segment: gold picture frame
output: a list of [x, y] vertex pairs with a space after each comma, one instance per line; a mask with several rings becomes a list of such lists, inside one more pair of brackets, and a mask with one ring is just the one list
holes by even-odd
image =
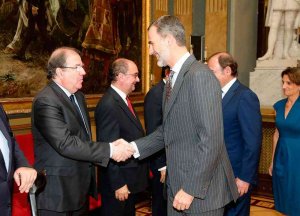
[[[148, 45], [147, 36], [147, 27], [149, 26], [151, 17], [150, 18], [151, 10], [150, 4], [151, 0], [142, 0], [142, 45], [141, 43], [142, 49], [141, 55], [142, 57], [142, 63], [140, 66], [141, 70], [141, 91], [133, 93], [132, 98], [134, 103], [138, 104], [142, 104], [145, 92], [149, 89], [150, 83], [150, 62]], [[15, 116], [15, 118], [22, 117], [22, 116], [28, 118], [31, 111], [32, 102], [34, 97], [22, 97], [20, 98], [0, 98], [0, 102], [4, 107], [7, 113], [11, 116]], [[95, 107], [100, 98], [101, 98], [102, 94], [86, 94], [86, 97], [89, 110], [92, 111]]]

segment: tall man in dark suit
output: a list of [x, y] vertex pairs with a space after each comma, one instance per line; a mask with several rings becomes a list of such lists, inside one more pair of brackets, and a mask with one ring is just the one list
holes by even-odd
[[192, 215], [219, 216], [223, 215], [223, 207], [232, 200], [236, 199], [238, 195], [233, 173], [224, 143], [221, 98], [221, 89], [218, 81], [205, 64], [199, 63], [194, 56], [189, 54], [186, 47], [185, 31], [183, 26], [177, 17], [167, 15], [159, 18], [150, 25], [148, 31], [150, 54], [157, 57], [159, 66], [169, 65], [171, 69], [170, 78], [166, 86], [163, 98], [164, 103], [163, 124], [156, 131], [142, 139], [137, 140], [133, 145], [136, 149], [135, 157], [142, 159], [149, 156], [165, 147], [167, 162], [167, 175], [168, 215]]
[[88, 194], [97, 195], [94, 167], [92, 163], [96, 163], [102, 166], [107, 166], [110, 158], [119, 161], [128, 159], [132, 154], [131, 146], [122, 145], [117, 141], [111, 144], [96, 142], [92, 142], [89, 118], [86, 104], [84, 96], [80, 91], [85, 73], [80, 56], [76, 50], [71, 48], [63, 47], [55, 50], [50, 57], [47, 68], [48, 72], [47, 77], [52, 80], [35, 98], [33, 102], [32, 113], [32, 130], [34, 138], [35, 162], [35, 167], [38, 171], [44, 169], [46, 173], [47, 183], [44, 191], [38, 195], [37, 204], [40, 216], [49, 215], [88, 215]]
[[238, 189], [240, 196], [236, 203], [233, 202], [226, 206], [224, 215], [229, 216], [248, 216], [250, 213], [250, 198], [252, 186], [256, 184], [257, 180], [257, 171], [259, 162], [262, 136], [262, 121], [260, 111], [260, 105], [256, 94], [237, 80], [238, 70], [238, 65], [230, 54], [223, 52], [214, 54], [208, 61], [208, 66], [213, 72], [220, 82], [222, 89], [222, 98], [223, 118], [225, 143], [230, 160], [235, 176]]
[[5, 113], [1, 104], [0, 105], [0, 216], [11, 216], [11, 207], [13, 184], [13, 178], [19, 187], [21, 193], [25, 192], [28, 193], [36, 178], [37, 173], [34, 169], [30, 167], [26, 159], [20, 149], [13, 136], [12, 130], [11, 130], [8, 119]]
[[[135, 90], [135, 84], [139, 82], [138, 69], [134, 62], [123, 58], [121, 58], [114, 61], [109, 74], [111, 85], [96, 107], [95, 116], [97, 132], [97, 140], [101, 142], [109, 142], [121, 138], [129, 142], [144, 136], [144, 131], [137, 114], [134, 110], [128, 97], [131, 92]], [[148, 172], [147, 163], [132, 157], [122, 164], [111, 160], [106, 168], [102, 168], [100, 172], [100, 184], [102, 200], [102, 216], [135, 216], [135, 206], [137, 193], [145, 190], [147, 186]]]
[[[150, 164], [150, 169], [153, 175], [151, 180], [152, 198], [152, 216], [167, 216], [167, 203], [164, 197], [164, 186], [166, 174], [166, 155], [164, 149], [154, 154], [148, 159]], [[148, 135], [155, 131], [162, 123], [163, 118], [162, 113], [163, 115], [163, 93], [166, 80], [166, 73], [168, 77], [170, 72], [170, 71], [168, 66], [162, 68], [162, 80], [157, 84], [151, 88], [145, 97], [144, 104], [144, 113], [146, 133]]]

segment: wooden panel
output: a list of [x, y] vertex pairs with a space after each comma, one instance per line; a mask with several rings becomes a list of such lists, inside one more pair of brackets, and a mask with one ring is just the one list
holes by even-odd
[[[151, 73], [150, 87], [148, 90], [154, 85], [158, 83], [161, 79], [161, 68], [157, 66], [157, 60], [155, 56], [150, 56], [151, 62], [150, 74]], [[154, 10], [153, 21], [164, 15], [167, 15], [168, 13], [168, 0], [154, 0], [154, 5], [153, 3]]]
[[221, 51], [226, 51], [227, 47], [227, 24], [228, 26], [227, 13], [228, 15], [227, 9], [228, 7], [227, 0], [207, 0], [206, 3], [206, 10], [205, 33], [205, 45], [207, 53], [207, 54], [206, 58], [213, 54], [213, 53]]
[[190, 44], [190, 37], [192, 33], [192, 23], [193, 19], [192, 8], [192, 0], [174, 0], [174, 15], [178, 17], [181, 21], [185, 28], [185, 30], [187, 42], [186, 44], [189, 50]]

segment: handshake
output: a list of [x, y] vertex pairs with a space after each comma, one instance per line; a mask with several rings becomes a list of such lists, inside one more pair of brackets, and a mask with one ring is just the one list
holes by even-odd
[[128, 159], [135, 153], [135, 149], [133, 145], [128, 143], [128, 142], [123, 139], [119, 139], [111, 143], [111, 148], [112, 154], [111, 158], [117, 162], [124, 161]]

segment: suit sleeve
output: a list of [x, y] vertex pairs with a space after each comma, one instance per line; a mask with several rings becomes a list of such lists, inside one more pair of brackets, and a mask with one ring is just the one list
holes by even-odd
[[[97, 139], [97, 141], [108, 142], [112, 142], [120, 138], [120, 128], [117, 117], [118, 116], [115, 107], [111, 106], [108, 106], [101, 104], [101, 106], [97, 106], [95, 113]], [[126, 184], [126, 180], [125, 179], [122, 175], [121, 169], [118, 163], [112, 160], [110, 160], [110, 161], [106, 169], [107, 169], [107, 173], [112, 190], [114, 191], [122, 187]]]
[[193, 152], [193, 155], [197, 155], [194, 159], [194, 165], [189, 168], [185, 176], [185, 180], [183, 182], [182, 189], [186, 192], [196, 197], [201, 197], [201, 194], [206, 193], [201, 190], [207, 190], [208, 187], [219, 164], [222, 157], [222, 153], [225, 148], [224, 142], [223, 125], [221, 98], [221, 89], [219, 83], [211, 72], [204, 68], [200, 73], [198, 69], [191, 70], [191, 76], [189, 76], [189, 83], [191, 83], [189, 91], [189, 99], [190, 103], [189, 105], [190, 113], [193, 119], [192, 123], [199, 138], [195, 145], [197, 145], [197, 152]]
[[1, 104], [0, 105], [0, 115], [4, 123], [8, 130], [8, 132], [10, 136], [12, 145], [15, 146], [11, 149], [14, 149], [13, 156], [13, 158], [15, 165], [16, 168], [23, 167], [30, 167], [30, 166], [22, 151], [20, 149], [18, 144], [15, 139], [13, 135], [13, 133], [9, 124], [9, 121], [7, 116]]
[[245, 91], [240, 101], [238, 112], [238, 117], [241, 129], [243, 140], [243, 150], [242, 167], [240, 172], [240, 176], [236, 176], [246, 182], [255, 184], [256, 183], [254, 179], [256, 179], [258, 165], [259, 161], [261, 145], [262, 137], [262, 121], [261, 117], [259, 101], [256, 95], [253, 92]]
[[65, 157], [71, 158], [76, 160], [80, 160], [92, 162], [100, 164], [102, 166], [107, 166], [109, 160], [110, 150], [106, 143], [95, 142], [82, 140], [80, 137], [81, 133], [85, 133], [84, 130], [77, 128], [79, 127], [77, 121], [73, 120], [75, 117], [70, 115], [70, 110], [57, 103], [57, 98], [50, 97], [44, 96], [46, 97], [40, 97], [35, 100], [33, 104], [33, 114], [32, 123], [35, 127], [37, 131], [33, 130], [33, 133], [40, 133], [53, 148], [59, 153]]
[[150, 134], [145, 137], [135, 140], [135, 142], [139, 151], [140, 155], [141, 156], [137, 159], [141, 160], [148, 157], [161, 150], [165, 147], [164, 143], [163, 130], [162, 126], [159, 126], [154, 132]]

